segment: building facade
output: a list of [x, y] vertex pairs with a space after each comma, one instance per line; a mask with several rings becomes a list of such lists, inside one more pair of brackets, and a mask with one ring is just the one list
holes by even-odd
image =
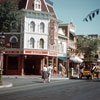
[[20, 24], [17, 30], [14, 29], [13, 31], [9, 33], [5, 33], [6, 38], [5, 45], [6, 47], [4, 57], [4, 74], [9, 75], [22, 75], [41, 74], [42, 67], [46, 64], [48, 66], [49, 64], [53, 64], [54, 66], [58, 67], [58, 26], [59, 20], [58, 20], [54, 11], [53, 4], [50, 0], [21, 0], [18, 2], [19, 12]]
[[66, 67], [67, 58], [66, 60], [67, 56], [67, 49], [66, 51], [67, 47], [67, 41], [68, 39], [65, 32], [64, 32], [62, 28], [59, 28], [58, 31], [58, 63], [61, 63]]
[[65, 33], [65, 37], [66, 35], [68, 37], [67, 44], [67, 49], [66, 47], [67, 54], [70, 53], [70, 57], [71, 56], [75, 55], [75, 52], [74, 52], [76, 48], [75, 44], [76, 42], [75, 33], [76, 35], [75, 28], [75, 27], [71, 21], [69, 24], [61, 24], [60, 23], [59, 28], [62, 28]]

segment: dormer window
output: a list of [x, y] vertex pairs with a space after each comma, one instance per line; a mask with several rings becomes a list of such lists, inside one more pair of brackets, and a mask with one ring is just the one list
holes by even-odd
[[34, 3], [34, 10], [41, 11], [41, 1], [39, 0], [35, 0]]

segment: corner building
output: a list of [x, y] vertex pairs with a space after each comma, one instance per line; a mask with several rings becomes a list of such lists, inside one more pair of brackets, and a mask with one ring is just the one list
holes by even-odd
[[5, 38], [6, 42], [5, 43], [6, 47], [4, 57], [4, 74], [9, 75], [37, 75], [41, 74], [41, 70], [44, 65], [46, 64], [47, 66], [52, 63], [54, 66], [58, 67], [58, 53], [57, 55], [58, 49], [58, 32], [57, 34], [58, 28], [59, 20], [58, 20], [54, 11], [53, 4], [54, 3], [49, 0], [19, 0], [18, 3], [19, 11], [20, 25], [19, 25], [17, 30], [15, 32], [15, 30], [9, 33], [5, 33], [6, 39]]

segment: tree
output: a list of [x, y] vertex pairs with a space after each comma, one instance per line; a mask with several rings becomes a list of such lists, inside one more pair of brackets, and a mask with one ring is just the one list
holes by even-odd
[[76, 44], [77, 48], [77, 52], [83, 53], [85, 58], [90, 59], [90, 60], [95, 58], [97, 54], [98, 48], [100, 44], [100, 40], [99, 39], [95, 39], [85, 38], [83, 39], [82, 37], [80, 40], [79, 38]]
[[16, 22], [17, 20], [17, 9], [18, 11], [17, 6], [17, 2], [14, 2], [17, 0], [0, 0], [0, 32], [4, 31], [5, 32], [10, 32], [11, 30], [11, 24], [12, 22]]
[[98, 15], [100, 10], [100, 8], [99, 8], [95, 10], [90, 12], [83, 20], [84, 21], [88, 22], [88, 20], [92, 21], [92, 19], [96, 16], [94, 15]]

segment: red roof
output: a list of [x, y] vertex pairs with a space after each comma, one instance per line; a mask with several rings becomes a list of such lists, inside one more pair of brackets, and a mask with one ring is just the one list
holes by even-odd
[[[27, 8], [26, 9], [34, 10], [34, 0], [20, 0], [19, 5], [19, 9], [25, 8], [23, 9]], [[41, 0], [42, 6], [42, 7], [41, 11], [46, 12], [50, 12], [54, 13], [53, 17], [57, 18], [56, 17], [56, 14], [55, 13], [52, 5], [50, 7], [50, 3], [49, 5], [45, 0]], [[49, 10], [50, 11], [48, 11], [48, 10]]]
[[49, 12], [50, 12], [54, 13], [53, 17], [55, 17], [56, 19], [56, 17], [53, 7], [52, 7], [48, 5], [47, 6], [49, 10]]
[[[29, 0], [28, 4], [26, 9], [34, 10], [34, 0]], [[44, 2], [44, 0], [41, 0], [42, 6], [42, 10], [43, 12], [47, 12], [47, 10], [46, 6]]]
[[[34, 0], [13, 0], [17, 2], [19, 10], [20, 9], [27, 9], [34, 10]], [[56, 15], [53, 8], [53, 5], [48, 4], [45, 0], [41, 0], [41, 2], [42, 6], [41, 11], [45, 12], [51, 12], [55, 14], [52, 16], [56, 18]], [[2, 0], [0, 0], [0, 3], [4, 1]], [[50, 11], [48, 11], [48, 10], [49, 10]]]

